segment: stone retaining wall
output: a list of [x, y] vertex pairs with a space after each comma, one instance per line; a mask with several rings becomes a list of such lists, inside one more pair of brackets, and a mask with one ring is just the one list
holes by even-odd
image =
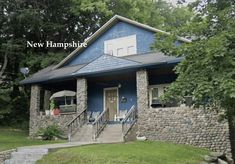
[[0, 164], [3, 164], [5, 160], [10, 159], [12, 151], [13, 152], [17, 150], [13, 149], [10, 149], [12, 150], [1, 151], [0, 154]]
[[139, 112], [138, 125], [138, 130], [141, 136], [146, 136], [148, 140], [153, 140], [170, 141], [175, 143], [191, 145], [204, 148], [208, 148], [213, 151], [217, 151], [224, 152], [231, 155], [231, 149], [229, 137], [229, 126], [227, 120], [218, 121], [220, 120], [220, 116], [215, 112], [202, 109], [194, 109], [187, 107], [175, 107], [173, 108], [146, 109], [144, 111], [143, 109]]
[[31, 136], [33, 136], [40, 128], [44, 128], [50, 125], [54, 124], [58, 125], [64, 132], [66, 136], [67, 132], [67, 129], [68, 131], [66, 124], [71, 121], [77, 114], [66, 114], [68, 115], [52, 116], [48, 116], [44, 115], [40, 116], [40, 115], [34, 117], [31, 121], [31, 128], [30, 126], [31, 132]]
[[138, 129], [137, 126], [137, 124], [135, 123], [127, 134], [124, 138], [124, 141], [127, 142], [131, 141], [135, 141], [136, 139], [137, 134], [136, 134]]

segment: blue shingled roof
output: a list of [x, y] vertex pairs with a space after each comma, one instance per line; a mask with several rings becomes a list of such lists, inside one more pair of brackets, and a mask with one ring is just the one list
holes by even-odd
[[88, 64], [76, 72], [72, 74], [75, 75], [77, 75], [87, 73], [92, 73], [99, 72], [108, 71], [116, 69], [136, 66], [141, 65], [141, 63], [135, 61], [127, 60], [129, 59], [119, 58], [114, 56], [108, 55], [102, 55], [102, 56], [98, 58], [92, 62]]

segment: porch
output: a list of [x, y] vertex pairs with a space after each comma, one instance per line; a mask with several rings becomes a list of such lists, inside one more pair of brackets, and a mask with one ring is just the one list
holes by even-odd
[[[39, 127], [45, 127], [51, 124], [58, 124], [68, 135], [68, 140], [83, 127], [88, 124], [92, 125], [92, 139], [96, 139], [109, 123], [119, 123], [121, 127], [121, 136], [125, 137], [136, 121], [137, 117], [137, 107], [140, 112], [150, 107], [155, 108], [154, 104], [161, 94], [161, 84], [168, 84], [175, 80], [175, 76], [172, 71], [172, 68], [151, 68], [147, 70], [137, 70], [107, 73], [98, 74], [75, 79], [70, 79], [65, 81], [45, 83], [40, 85], [36, 85], [32, 86], [31, 91], [30, 122], [30, 136], [36, 133]], [[60, 103], [59, 108], [64, 107], [58, 115], [46, 115], [46, 110], [50, 109], [50, 102], [49, 100], [52, 94], [62, 90], [67, 90], [75, 92], [76, 96], [74, 98], [66, 99], [65, 103]], [[66, 101], [73, 102], [73, 106], [75, 110], [71, 110], [71, 104], [67, 105]], [[157, 90], [152, 88], [157, 87]]]

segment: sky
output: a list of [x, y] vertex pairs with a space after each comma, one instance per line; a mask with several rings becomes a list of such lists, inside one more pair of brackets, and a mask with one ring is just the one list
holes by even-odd
[[[165, 0], [173, 4], [174, 5], [176, 5], [177, 1], [178, 0]], [[185, 5], [189, 4], [188, 3], [196, 1], [197, 0], [184, 0], [186, 1]]]

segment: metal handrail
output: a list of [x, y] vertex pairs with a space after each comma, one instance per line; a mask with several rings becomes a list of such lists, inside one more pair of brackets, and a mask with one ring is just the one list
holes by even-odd
[[86, 109], [81, 112], [73, 119], [67, 124], [68, 132], [68, 141], [71, 141], [71, 137], [75, 131], [76, 132], [78, 129], [78, 128], [85, 124], [85, 123], [87, 119], [87, 114]]
[[122, 121], [121, 124], [122, 122], [122, 134], [123, 138], [125, 137], [135, 123], [137, 119], [137, 110], [135, 106], [136, 105], [133, 105], [128, 112], [125, 117]]
[[93, 134], [94, 132], [93, 136], [95, 140], [96, 139], [104, 128], [108, 122], [109, 120], [109, 109], [105, 110], [104, 110], [92, 124], [93, 126]]

